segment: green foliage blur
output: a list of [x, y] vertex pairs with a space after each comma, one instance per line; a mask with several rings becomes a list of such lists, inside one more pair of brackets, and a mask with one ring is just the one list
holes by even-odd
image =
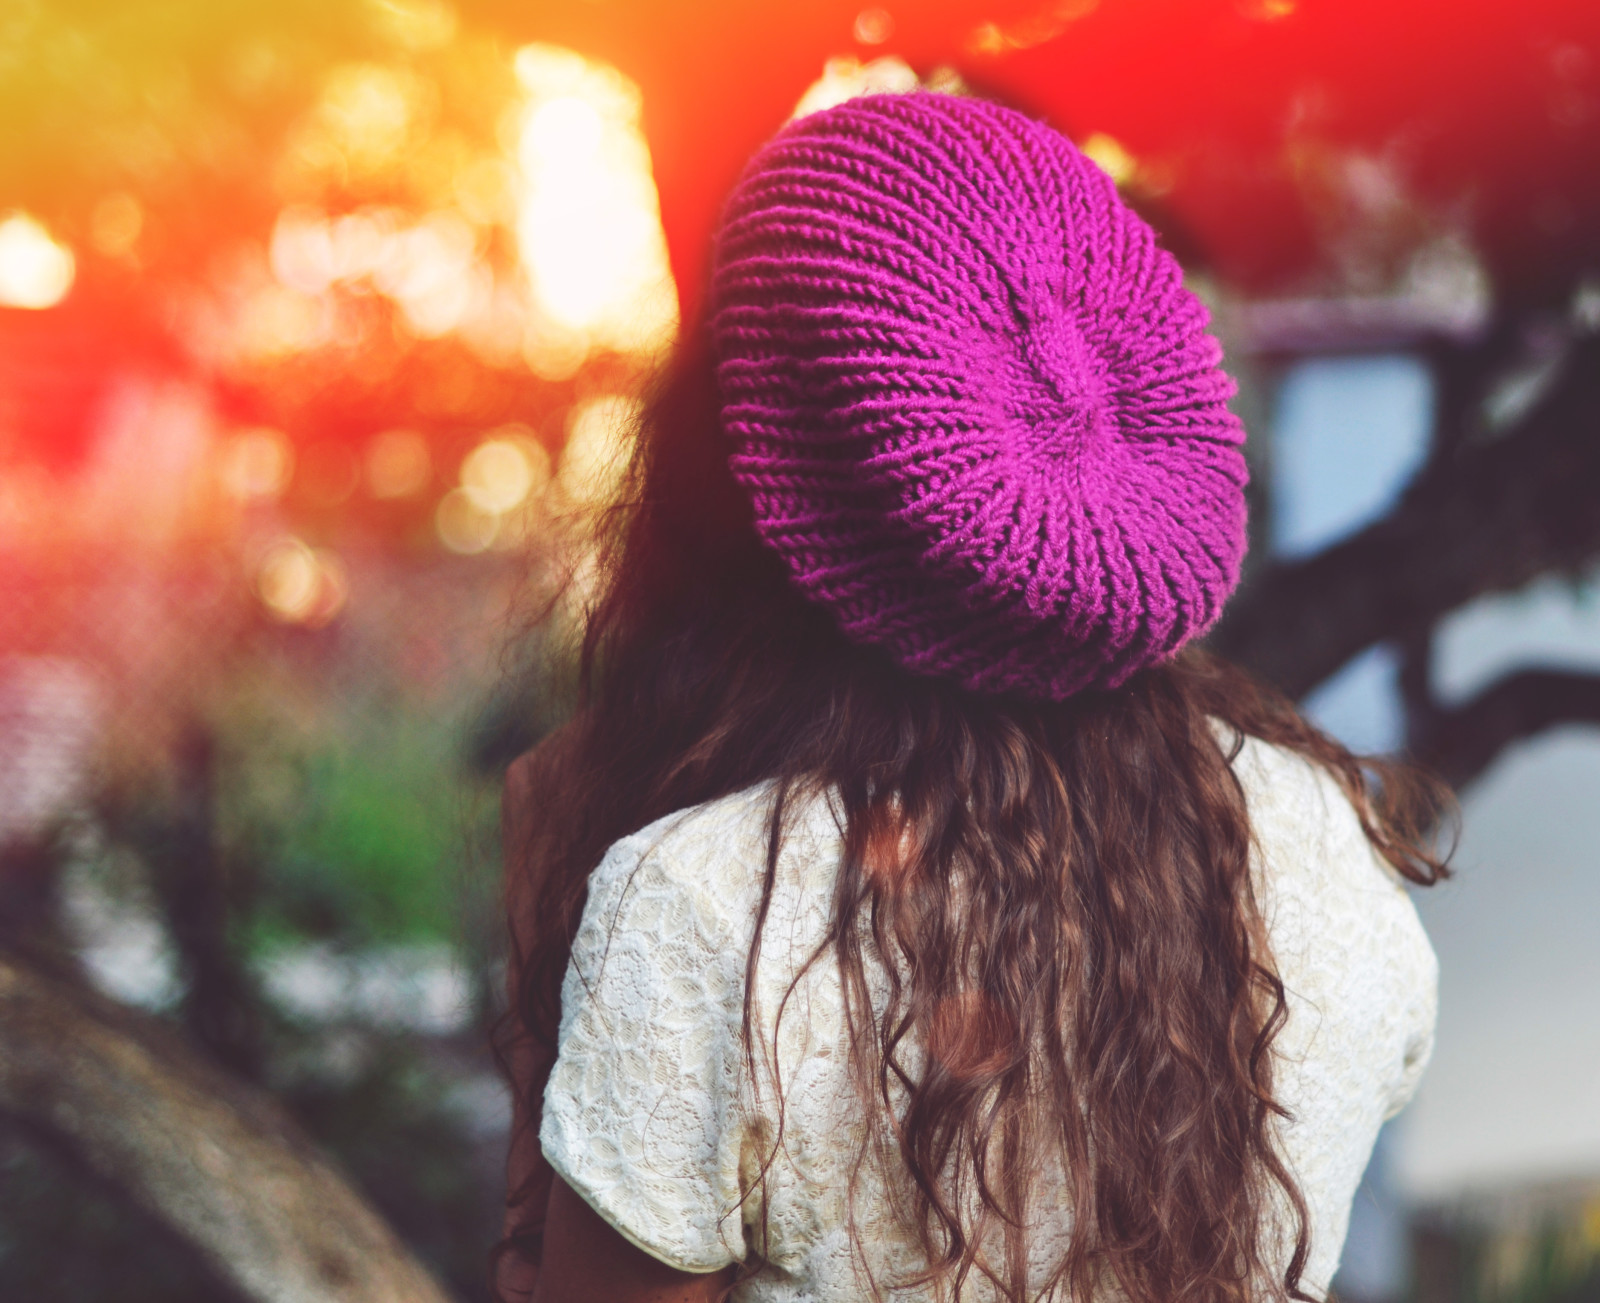
[[496, 795], [485, 783], [441, 782], [441, 776], [462, 771], [460, 731], [455, 722], [401, 710], [358, 717], [337, 737], [286, 739], [270, 720], [229, 721], [239, 732], [224, 742], [233, 761], [233, 780], [221, 795], [222, 838], [238, 857], [253, 859], [260, 891], [240, 940], [257, 956], [294, 941], [317, 940], [350, 949], [402, 942], [451, 942], [461, 935], [464, 881], [459, 861], [473, 811], [497, 810]]
[[[53, 889], [35, 917], [0, 921], [44, 956], [181, 1028], [196, 1049], [281, 1101], [456, 1298], [485, 1297], [488, 1252], [498, 1231], [508, 1105], [488, 1044], [500, 980], [498, 797], [502, 765], [533, 737], [500, 653], [515, 640], [521, 562], [514, 547], [452, 556], [435, 521], [467, 452], [505, 427], [548, 467], [575, 401], [627, 381], [637, 364], [602, 352], [556, 380], [530, 371], [515, 318], [525, 300], [510, 189], [519, 90], [509, 40], [464, 20], [446, 0], [9, 0], [0, 6], [0, 220], [15, 205], [72, 247], [78, 262], [71, 297], [48, 313], [0, 315], [0, 517], [18, 484], [22, 525], [6, 522], [0, 653], [65, 667], [91, 687], [103, 732], [85, 801], [27, 852], [53, 862]], [[0, 1132], [0, 1299], [208, 1300], [232, 1297], [191, 1252], [30, 1134]], [[263, 430], [292, 466], [272, 493], [191, 492], [151, 530], [123, 529], [145, 506], [126, 492], [110, 512], [81, 486], [95, 457], [90, 418], [113, 408], [132, 377], [134, 395], [200, 394], [214, 447], [199, 469], [212, 485], [229, 483], [224, 462]], [[494, 306], [472, 330], [419, 325], [400, 292], [342, 280], [317, 293], [287, 289], [272, 260], [284, 214], [368, 217], [392, 236], [444, 234]], [[338, 601], [310, 617], [273, 607], [259, 558], [286, 535]], [[387, 488], [373, 488], [373, 449], [385, 435], [421, 450]], [[150, 430], [183, 414], [154, 405]]]
[[[487, 1256], [498, 1229], [507, 1108], [489, 1047], [500, 946], [497, 766], [481, 764], [468, 745], [487, 722], [516, 731], [517, 724], [493, 717], [499, 674], [488, 632], [478, 655], [421, 688], [396, 672], [405, 625], [392, 638], [362, 639], [357, 655], [331, 631], [261, 629], [252, 654], [225, 665], [163, 769], [139, 746], [106, 771], [92, 815], [61, 827], [53, 843], [63, 888], [64, 931], [92, 972], [108, 938], [91, 924], [111, 920], [113, 942], [138, 921], [162, 936], [152, 959], [168, 978], [119, 992], [181, 1026], [194, 1044], [280, 1101], [456, 1298], [484, 1298]], [[35, 1138], [0, 1127], [0, 1298], [213, 1300], [233, 1297], [193, 1253]], [[316, 980], [308, 996], [282, 984], [281, 972], [308, 970]], [[140, 965], [113, 948], [110, 958], [137, 973]]]

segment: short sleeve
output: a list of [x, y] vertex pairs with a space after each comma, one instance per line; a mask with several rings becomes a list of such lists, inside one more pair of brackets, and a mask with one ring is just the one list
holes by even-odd
[[642, 834], [616, 844], [595, 871], [563, 987], [558, 1056], [546, 1089], [540, 1137], [547, 1160], [564, 1181], [628, 1240], [670, 1266], [689, 1272], [714, 1272], [746, 1257], [738, 1163], [746, 1129], [741, 1101], [744, 957], [710, 892], [685, 877], [655, 839]]
[[1289, 1017], [1273, 1043], [1274, 1093], [1287, 1114], [1277, 1126], [1281, 1150], [1310, 1211], [1310, 1252], [1302, 1278], [1303, 1288], [1320, 1297], [1339, 1264], [1354, 1199], [1383, 1120], [1397, 1112], [1418, 1085], [1431, 1044], [1436, 1002], [1437, 962], [1415, 908], [1400, 879], [1369, 841], [1354, 805], [1330, 772], [1299, 754], [1255, 739], [1246, 739], [1235, 761], [1257, 845], [1256, 884], [1275, 966], [1284, 987]]
[[[1409, 1104], [1416, 1094], [1433, 1051], [1437, 1014], [1438, 963], [1434, 952], [1424, 936], [1413, 952], [1412, 965], [1416, 978], [1406, 988], [1407, 1029], [1399, 1078], [1388, 1102], [1385, 1119], [1393, 1118]], [[1419, 922], [1416, 931], [1422, 932]]]

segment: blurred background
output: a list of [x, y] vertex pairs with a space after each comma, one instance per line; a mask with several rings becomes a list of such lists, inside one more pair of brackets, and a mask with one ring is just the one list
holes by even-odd
[[1358, 1200], [1338, 1289], [1349, 1300], [1600, 1300], [1600, 155], [1600, 6], [1579, 0], [920, 0], [748, 4], [710, 0], [6, 0], [0, 7], [0, 1298], [65, 1300], [484, 1299], [510, 1108], [487, 1047], [502, 959], [496, 833], [503, 766], [561, 717], [566, 607], [538, 625], [552, 568], [581, 571], [583, 515], [606, 498], [645, 385], [697, 311], [716, 208], [749, 151], [788, 117], [866, 90], [930, 87], [992, 96], [1047, 118], [1075, 139], [1155, 224], [1213, 310], [1251, 437], [1254, 548], [1246, 581], [1214, 643], [1283, 687], [1353, 747], [1418, 755], [1455, 783], [1464, 803], [1458, 879], [1418, 898], [1444, 968], [1438, 1051], [1418, 1102], [1386, 1131]]

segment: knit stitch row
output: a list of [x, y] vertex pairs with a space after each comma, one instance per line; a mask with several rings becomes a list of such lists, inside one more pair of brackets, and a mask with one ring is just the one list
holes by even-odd
[[1236, 583], [1245, 545], [1243, 427], [1225, 405], [1234, 392], [1202, 303], [1183, 287], [1180, 268], [1102, 172], [1061, 135], [1015, 111], [976, 99], [921, 93], [862, 97], [793, 122], [754, 157], [728, 202], [714, 255], [712, 329], [732, 470], [753, 500], [757, 528], [807, 596], [831, 609], [847, 636], [885, 649], [909, 670], [954, 679], [974, 690], [1059, 699], [1091, 686], [1113, 687], [1210, 628]]

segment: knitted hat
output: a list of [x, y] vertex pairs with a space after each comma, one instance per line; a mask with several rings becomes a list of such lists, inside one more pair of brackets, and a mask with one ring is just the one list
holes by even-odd
[[1202, 304], [1182, 287], [1180, 268], [1105, 175], [1060, 134], [1016, 112], [976, 99], [921, 93], [866, 96], [792, 122], [754, 156], [728, 202], [715, 249], [710, 320], [733, 473], [750, 495], [760, 536], [783, 556], [800, 590], [832, 610], [848, 637], [882, 647], [909, 670], [953, 679], [972, 689], [1058, 700], [1089, 686], [1114, 686], [1211, 627], [1236, 583], [1245, 544], [1243, 427], [1224, 405], [1233, 392]]

